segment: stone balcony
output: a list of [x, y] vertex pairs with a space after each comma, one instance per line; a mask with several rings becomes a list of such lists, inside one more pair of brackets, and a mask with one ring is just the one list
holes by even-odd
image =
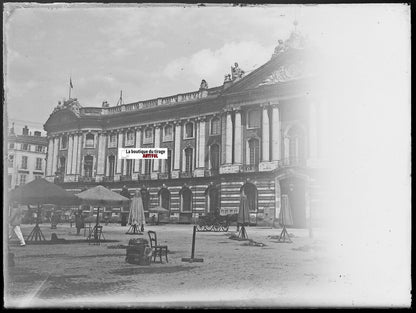
[[132, 176], [130, 175], [121, 175], [120, 177], [120, 181], [130, 181], [132, 180]]
[[83, 182], [87, 183], [90, 182], [94, 182], [96, 181], [95, 177], [82, 176], [81, 175], [78, 179], [79, 182]]
[[180, 172], [179, 177], [182, 178], [191, 178], [193, 177], [193, 173], [191, 172]]

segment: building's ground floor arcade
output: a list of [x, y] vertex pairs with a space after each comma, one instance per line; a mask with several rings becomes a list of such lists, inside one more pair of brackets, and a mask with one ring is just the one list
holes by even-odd
[[[159, 222], [180, 223], [191, 223], [200, 216], [218, 210], [221, 215], [229, 215], [238, 214], [241, 194], [243, 190], [247, 197], [250, 214], [250, 223], [254, 225], [266, 225], [275, 226], [279, 225], [279, 217], [282, 207], [288, 206], [292, 213], [294, 227], [307, 227], [311, 210], [319, 210], [320, 199], [322, 191], [316, 173], [307, 172], [301, 168], [293, 168], [291, 169], [279, 169], [273, 172], [222, 174], [215, 177], [198, 177], [179, 179], [112, 182], [100, 183], [107, 188], [119, 193], [125, 185], [133, 197], [135, 190], [140, 190], [143, 202], [146, 217], [149, 217], [149, 208], [162, 207], [166, 209], [168, 213], [159, 215]], [[60, 185], [72, 193], [77, 193], [84, 189], [93, 187], [99, 183], [87, 183], [64, 183]], [[122, 208], [105, 208], [100, 214], [107, 218], [117, 216], [126, 218], [128, 214], [128, 207]], [[88, 208], [85, 212], [96, 214], [95, 208]]]

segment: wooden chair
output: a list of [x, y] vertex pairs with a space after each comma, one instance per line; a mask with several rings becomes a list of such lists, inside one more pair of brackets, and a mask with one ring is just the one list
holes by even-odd
[[150, 239], [150, 245], [152, 249], [153, 253], [153, 258], [154, 256], [153, 262], [155, 262], [157, 256], [159, 256], [160, 260], [160, 263], [162, 263], [162, 256], [164, 253], [166, 260], [167, 264], [168, 262], [168, 258], [167, 254], [168, 250], [168, 246], [166, 245], [158, 245], [157, 242], [157, 237], [156, 232], [152, 231], [148, 231], [149, 241]]

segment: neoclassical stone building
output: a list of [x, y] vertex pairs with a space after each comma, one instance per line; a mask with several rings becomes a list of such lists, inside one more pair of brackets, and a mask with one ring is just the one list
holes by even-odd
[[[282, 205], [290, 205], [295, 226], [306, 227], [311, 206], [319, 205], [321, 159], [325, 152], [324, 123], [321, 119], [325, 107], [312, 87], [316, 78], [312, 64], [308, 62], [309, 52], [294, 33], [285, 43], [278, 46], [269, 62], [246, 75], [236, 64], [232, 67], [232, 73], [225, 75], [224, 84], [210, 89], [204, 79], [201, 83], [200, 89], [196, 91], [111, 107], [105, 102], [102, 107], [82, 107], [76, 99], [70, 99], [57, 106], [43, 127], [49, 136], [46, 175], [49, 180], [58, 182], [66, 189], [74, 192], [99, 184], [119, 192], [124, 184], [132, 192], [136, 189], [141, 189], [146, 210], [150, 207], [161, 205], [171, 212], [164, 218], [170, 221], [189, 222], [192, 216], [198, 216], [219, 208], [222, 214], [232, 214], [238, 211], [240, 196], [243, 189], [248, 197], [252, 222], [276, 223]], [[121, 160], [116, 156], [119, 147], [162, 147], [168, 149], [168, 160]], [[113, 209], [112, 214], [119, 214]]]

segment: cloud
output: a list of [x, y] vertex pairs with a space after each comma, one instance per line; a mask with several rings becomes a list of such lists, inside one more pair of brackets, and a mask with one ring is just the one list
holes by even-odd
[[233, 42], [227, 43], [220, 48], [215, 50], [207, 49], [200, 50], [188, 57], [184, 57], [178, 58], [168, 63], [163, 70], [163, 75], [172, 80], [184, 79], [188, 81], [197, 81], [205, 78], [211, 86], [221, 85], [225, 74], [230, 73], [230, 68], [236, 61], [241, 68], [248, 72], [268, 61], [272, 55], [274, 46], [270, 46], [266, 47], [254, 41], [243, 41], [241, 42]]

